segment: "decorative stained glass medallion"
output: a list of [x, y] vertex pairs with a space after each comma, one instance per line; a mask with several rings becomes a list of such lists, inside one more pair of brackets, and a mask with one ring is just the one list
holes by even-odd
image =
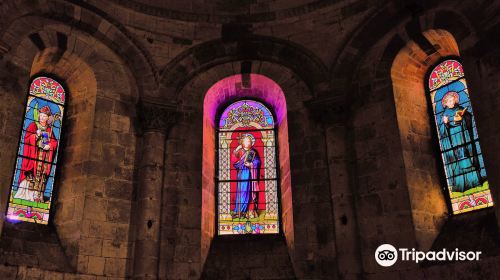
[[57, 162], [65, 100], [65, 89], [56, 81], [47, 77], [38, 77], [32, 81], [27, 101], [13, 178], [6, 218], [12, 221], [17, 220], [44, 224], [48, 223], [54, 183], [54, 178]]
[[242, 100], [229, 105], [223, 112], [219, 121], [218, 142], [218, 235], [245, 234], [271, 234], [279, 233], [279, 218], [278, 185], [276, 158], [276, 146], [274, 118], [268, 108], [261, 103], [253, 100]]
[[430, 74], [429, 83], [430, 96], [433, 108], [440, 146], [453, 213], [457, 214], [492, 206], [493, 203], [488, 183], [482, 152], [480, 145], [476, 125], [462, 66], [457, 60], [445, 60], [436, 66]]
[[445, 60], [434, 68], [429, 78], [429, 86], [428, 84], [430, 90], [434, 90], [450, 83], [463, 77], [464, 77], [464, 74], [462, 66], [458, 61], [454, 60]]

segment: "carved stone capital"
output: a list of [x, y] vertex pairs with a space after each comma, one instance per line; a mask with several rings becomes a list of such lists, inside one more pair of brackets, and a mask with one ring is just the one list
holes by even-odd
[[326, 124], [334, 124], [343, 123], [347, 118], [348, 111], [348, 107], [345, 101], [338, 98], [319, 98], [321, 99], [316, 99], [306, 102], [306, 106], [314, 120], [321, 123]]
[[150, 103], [146, 102], [140, 102], [138, 110], [139, 114], [138, 118], [143, 132], [154, 131], [159, 131], [167, 133], [177, 120], [179, 115], [175, 107], [166, 105]]

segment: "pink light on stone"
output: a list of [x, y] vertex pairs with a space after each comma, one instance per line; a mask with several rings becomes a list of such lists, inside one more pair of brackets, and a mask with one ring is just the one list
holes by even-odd
[[275, 113], [276, 121], [276, 125], [280, 125], [285, 118], [287, 110], [286, 105], [285, 96], [280, 86], [271, 79], [259, 74], [250, 74], [251, 84], [250, 82], [251, 88], [242, 88], [242, 74], [237, 74], [223, 79], [214, 84], [207, 92], [204, 101], [204, 119], [213, 127], [215, 127], [217, 115], [220, 108], [228, 103], [242, 98], [249, 99], [254, 98], [263, 102], [270, 107], [271, 111]]
[[247, 99], [254, 99], [264, 104], [274, 115], [274, 124], [277, 129], [277, 140], [279, 147], [277, 151], [279, 156], [280, 184], [281, 191], [280, 195], [282, 212], [280, 219], [283, 225], [282, 229], [288, 243], [293, 246], [294, 241], [291, 180], [290, 175], [287, 114], [287, 107], [284, 93], [279, 85], [271, 79], [259, 74], [250, 74], [250, 81], [248, 89], [242, 86], [242, 74], [237, 74], [220, 80], [209, 88], [204, 99], [203, 134], [202, 175], [202, 217], [201, 221], [202, 229], [201, 239], [202, 247], [202, 259], [206, 258], [212, 240], [217, 230], [215, 226], [216, 214], [216, 187], [214, 179], [216, 175], [216, 128], [218, 124], [218, 116], [228, 105], [239, 100]]
[[16, 224], [20, 222], [22, 222], [22, 220], [21, 220], [17, 217], [13, 215], [7, 215], [6, 218], [9, 222]]

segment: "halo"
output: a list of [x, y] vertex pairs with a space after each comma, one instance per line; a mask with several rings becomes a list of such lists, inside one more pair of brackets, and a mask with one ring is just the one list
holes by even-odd
[[255, 143], [255, 138], [252, 134], [248, 133], [244, 133], [246, 134], [242, 134], [240, 137], [240, 141], [244, 139], [246, 137], [247, 137], [251, 138], [252, 144], [253, 147]]
[[443, 108], [447, 107], [446, 106], [444, 103], [446, 99], [447, 99], [449, 95], [453, 96], [455, 98], [457, 105], [460, 101], [459, 94], [456, 92], [454, 91], [450, 91], [444, 95], [441, 101]]

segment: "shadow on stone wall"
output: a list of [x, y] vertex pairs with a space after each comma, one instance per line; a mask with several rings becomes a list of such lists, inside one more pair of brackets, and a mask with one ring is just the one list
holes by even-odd
[[278, 238], [274, 235], [266, 236], [241, 236], [223, 236], [215, 237], [212, 243], [205, 266], [202, 273], [201, 279], [213, 280], [232, 279], [296, 279], [292, 266], [286, 242], [284, 236]]
[[62, 272], [74, 272], [75, 270], [69, 263], [67, 258], [64, 253], [54, 228], [30, 223], [21, 223], [17, 224], [5, 223], [0, 240], [0, 264], [25, 266], [30, 267], [43, 267], [44, 269]]

